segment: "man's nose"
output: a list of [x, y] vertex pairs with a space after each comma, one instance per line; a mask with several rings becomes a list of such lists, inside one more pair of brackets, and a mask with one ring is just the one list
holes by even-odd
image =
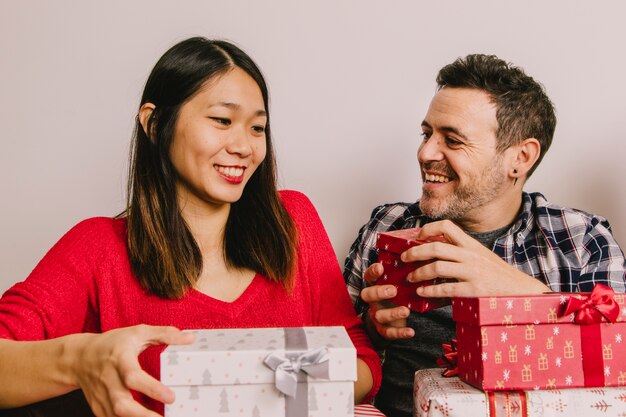
[[444, 156], [442, 150], [444, 145], [442, 137], [433, 135], [429, 138], [421, 143], [418, 149], [418, 162], [438, 161], [444, 159]]

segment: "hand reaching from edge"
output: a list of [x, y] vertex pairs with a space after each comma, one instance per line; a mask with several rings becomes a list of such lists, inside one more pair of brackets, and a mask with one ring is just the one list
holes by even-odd
[[76, 383], [83, 391], [92, 410], [97, 417], [160, 417], [157, 413], [150, 411], [134, 400], [129, 390], [140, 392], [160, 402], [169, 403], [174, 402], [174, 394], [170, 389], [141, 369], [138, 359], [139, 354], [149, 346], [163, 344], [187, 344], [193, 341], [193, 334], [183, 332], [173, 327], [139, 325], [112, 330], [101, 334], [86, 334], [78, 335], [73, 356], [72, 372], [75, 377]]

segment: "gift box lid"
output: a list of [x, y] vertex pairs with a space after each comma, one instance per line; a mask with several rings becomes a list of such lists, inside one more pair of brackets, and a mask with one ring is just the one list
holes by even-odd
[[[541, 295], [481, 297], [460, 297], [452, 299], [453, 318], [456, 322], [482, 326], [493, 325], [532, 324], [570, 323], [574, 322], [574, 314], [563, 315], [570, 297], [584, 299], [591, 293], [546, 293]], [[616, 322], [626, 322], [625, 293], [615, 293], [614, 298], [621, 310]]]
[[421, 228], [411, 228], [409, 229], [405, 229], [378, 233], [377, 238], [377, 248], [380, 250], [384, 250], [390, 252], [399, 254], [405, 251], [409, 248], [421, 244], [439, 241], [444, 242], [447, 240], [442, 236], [430, 237], [424, 240], [417, 239], [420, 229]]
[[269, 355], [288, 360], [304, 353], [317, 352], [321, 363], [328, 363], [328, 379], [308, 376], [309, 380], [344, 381], [356, 381], [356, 350], [343, 326], [333, 327], [312, 327], [188, 330], [196, 335], [194, 342], [189, 345], [170, 345], [161, 354], [161, 381], [168, 386], [186, 385], [226, 385], [275, 383], [275, 371], [263, 363]]

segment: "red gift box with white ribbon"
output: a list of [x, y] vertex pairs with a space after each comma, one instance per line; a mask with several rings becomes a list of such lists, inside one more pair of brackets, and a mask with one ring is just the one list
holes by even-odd
[[453, 317], [457, 324], [458, 374], [461, 379], [474, 386], [484, 390], [522, 390], [614, 386], [626, 386], [626, 316], [625, 293], [613, 293], [613, 289], [597, 284], [592, 293], [549, 293], [533, 296], [518, 296], [454, 298], [452, 302]]

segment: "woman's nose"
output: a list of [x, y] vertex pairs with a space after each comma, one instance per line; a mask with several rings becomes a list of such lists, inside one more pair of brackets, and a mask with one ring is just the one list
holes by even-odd
[[232, 129], [227, 142], [226, 149], [229, 153], [238, 154], [243, 157], [247, 156], [252, 153], [252, 148], [250, 140], [249, 134], [244, 127], [236, 127]]

